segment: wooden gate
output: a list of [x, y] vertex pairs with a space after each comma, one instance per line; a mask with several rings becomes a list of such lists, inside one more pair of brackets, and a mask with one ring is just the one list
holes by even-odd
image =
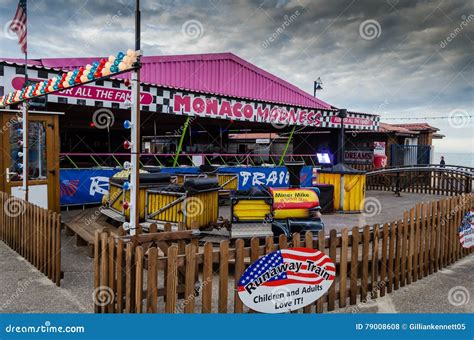
[[58, 286], [60, 285], [61, 275], [61, 249], [60, 232], [61, 222], [60, 215], [56, 213], [2, 192], [0, 192], [0, 239], [39, 270]]

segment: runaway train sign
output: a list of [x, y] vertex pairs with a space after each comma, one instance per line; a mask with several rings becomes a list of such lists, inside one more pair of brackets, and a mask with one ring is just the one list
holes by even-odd
[[244, 304], [253, 310], [264, 313], [284, 313], [299, 309], [312, 303], [321, 297], [331, 286], [335, 277], [335, 266], [329, 257], [319, 250], [304, 248], [291, 248], [275, 251], [263, 257], [248, 267], [240, 279], [238, 285], [238, 296]]

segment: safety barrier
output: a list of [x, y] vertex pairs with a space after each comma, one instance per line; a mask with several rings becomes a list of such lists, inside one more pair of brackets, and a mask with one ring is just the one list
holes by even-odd
[[61, 275], [61, 242], [60, 237], [61, 219], [59, 214], [42, 208], [18, 198], [9, 195], [0, 191], [0, 239], [39, 270], [58, 286], [60, 285]]
[[464, 193], [471, 193], [473, 189], [474, 172], [468, 170], [451, 167], [442, 167], [438, 166], [430, 166], [391, 168], [373, 171], [367, 173], [367, 190], [380, 190], [393, 191], [398, 194], [401, 192], [423, 193], [452, 196]]
[[[176, 167], [184, 165], [189, 166], [194, 164], [193, 157], [199, 157], [202, 164], [235, 165], [258, 166], [264, 164], [279, 165], [282, 154], [242, 154], [220, 153], [187, 153], [178, 155]], [[124, 161], [130, 157], [130, 153], [60, 153], [61, 164], [61, 168], [77, 168], [95, 166], [100, 167], [109, 166], [122, 166]], [[177, 154], [161, 153], [140, 153], [140, 162], [142, 166], [147, 165], [173, 167], [173, 162]], [[287, 162], [303, 162], [307, 165], [316, 166], [315, 154], [287, 154], [284, 159], [283, 166]]]
[[[335, 310], [337, 303], [340, 308], [349, 307], [355, 312], [369, 299], [375, 299], [434, 273], [471, 253], [473, 249], [462, 248], [459, 240], [458, 229], [464, 215], [474, 204], [474, 195], [468, 194], [426, 203], [420, 203], [405, 213], [402, 219], [382, 225], [355, 227], [350, 231], [346, 228], [339, 233], [332, 229], [328, 237], [321, 232], [314, 238], [310, 232], [302, 238], [296, 233], [290, 243], [283, 234], [275, 245], [272, 237], [267, 237], [264, 241], [254, 238], [247, 247], [241, 238], [233, 244], [224, 239], [217, 248], [210, 242], [199, 248], [191, 231], [184, 231], [157, 233], [155, 227], [147, 234], [115, 237], [106, 233], [96, 233], [95, 283], [97, 295], [96, 312], [107, 313], [155, 313], [159, 312], [174, 313], [201, 313], [253, 312], [243, 305], [237, 294], [236, 284], [248, 265], [274, 250], [301, 246], [323, 250], [336, 264], [336, 279], [326, 294], [313, 304], [298, 310], [307, 313]], [[187, 243], [186, 238], [194, 240]]]

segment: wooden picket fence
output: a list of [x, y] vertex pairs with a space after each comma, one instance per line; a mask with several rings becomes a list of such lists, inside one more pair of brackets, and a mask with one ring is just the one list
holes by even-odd
[[56, 213], [2, 192], [0, 192], [0, 239], [39, 270], [58, 286], [60, 285], [61, 275], [61, 245], [60, 236], [61, 220], [60, 215]]
[[117, 236], [106, 232], [96, 233], [95, 248], [95, 311], [99, 313], [197, 313], [232, 313], [253, 312], [243, 305], [237, 294], [236, 285], [246, 267], [262, 256], [278, 249], [301, 246], [323, 250], [336, 264], [336, 279], [326, 294], [313, 304], [300, 309], [305, 313], [329, 311], [336, 309], [336, 305], [357, 310], [360, 304], [386, 294], [417, 281], [453, 263], [473, 251], [461, 247], [457, 230], [465, 213], [473, 206], [473, 194], [467, 194], [426, 203], [420, 203], [405, 213], [402, 219], [382, 225], [346, 228], [339, 233], [332, 229], [326, 238], [322, 231], [315, 237], [310, 233], [303, 235], [294, 234], [291, 243], [282, 234], [277, 245], [271, 237], [264, 240], [254, 239], [247, 243], [240, 239], [231, 244], [227, 239], [216, 246], [209, 242], [199, 247], [191, 231], [152, 233], [129, 236]]

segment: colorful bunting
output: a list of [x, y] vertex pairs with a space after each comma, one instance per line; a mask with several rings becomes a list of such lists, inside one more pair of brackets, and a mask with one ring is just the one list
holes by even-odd
[[76, 86], [119, 73], [133, 69], [133, 66], [141, 52], [135, 51], [129, 49], [126, 54], [120, 51], [116, 56], [111, 55], [108, 59], [103, 59], [75, 70], [64, 73], [53, 78], [39, 83], [30, 85], [20, 90], [16, 90], [0, 97], [0, 107], [4, 107], [8, 105], [16, 104], [25, 100], [60, 91], [69, 87]]

